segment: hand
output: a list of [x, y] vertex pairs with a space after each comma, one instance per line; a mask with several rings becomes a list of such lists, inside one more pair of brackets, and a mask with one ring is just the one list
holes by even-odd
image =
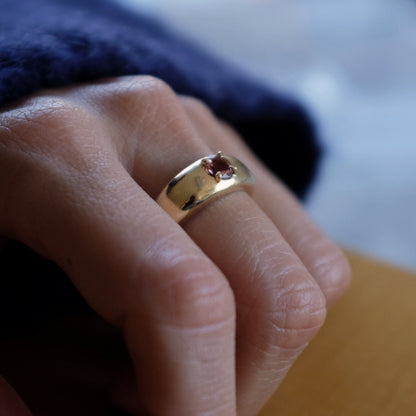
[[[94, 84], [43, 92], [24, 101], [0, 114], [0, 235], [23, 242], [42, 255], [53, 260], [64, 270], [93, 309], [109, 323], [120, 328], [133, 363], [137, 396], [132, 400], [120, 399], [118, 404], [133, 414], [144, 408], [152, 415], [225, 415], [252, 416], [257, 413], [282, 380], [290, 367], [324, 322], [327, 308], [342, 295], [349, 283], [349, 268], [343, 254], [308, 218], [295, 198], [256, 158], [232, 129], [214, 117], [204, 105], [193, 98], [178, 96], [164, 83], [154, 78], [137, 76], [102, 81]], [[195, 160], [219, 150], [238, 157], [253, 170], [257, 183], [251, 196], [241, 190], [218, 198], [179, 226], [153, 201], [173, 176]]]

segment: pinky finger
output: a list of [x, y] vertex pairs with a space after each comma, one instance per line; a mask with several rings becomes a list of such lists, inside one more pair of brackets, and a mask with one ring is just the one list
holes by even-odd
[[8, 384], [4, 378], [0, 377], [0, 416], [32, 416], [31, 412], [27, 408], [23, 401], [13, 388]]

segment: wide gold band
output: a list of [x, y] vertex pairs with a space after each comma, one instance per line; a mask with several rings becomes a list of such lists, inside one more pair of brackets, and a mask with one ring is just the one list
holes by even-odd
[[253, 175], [245, 165], [235, 157], [223, 154], [219, 152], [215, 155], [207, 156], [196, 161], [184, 169], [170, 181], [160, 194], [156, 200], [159, 205], [177, 222], [181, 221], [204, 203], [216, 196], [232, 191], [238, 186], [247, 185], [254, 183]]

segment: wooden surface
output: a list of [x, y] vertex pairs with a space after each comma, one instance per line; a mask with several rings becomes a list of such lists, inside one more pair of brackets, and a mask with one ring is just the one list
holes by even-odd
[[416, 415], [416, 275], [349, 253], [353, 271], [352, 286], [348, 293], [329, 313], [325, 326], [293, 367], [278, 391], [270, 401], [260, 416], [405, 416]]

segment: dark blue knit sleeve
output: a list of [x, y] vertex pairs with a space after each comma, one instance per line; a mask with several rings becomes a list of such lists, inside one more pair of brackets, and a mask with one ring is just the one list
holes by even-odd
[[22, 97], [41, 89], [91, 81], [104, 77], [137, 74], [149, 74], [163, 79], [178, 93], [191, 95], [204, 101], [216, 115], [232, 125], [263, 160], [298, 195], [303, 197], [315, 172], [319, 155], [319, 148], [312, 123], [302, 107], [295, 101], [259, 83], [232, 66], [216, 58], [181, 35], [176, 34], [155, 19], [143, 14], [135, 14], [107, 0], [0, 0], [0, 107]]

